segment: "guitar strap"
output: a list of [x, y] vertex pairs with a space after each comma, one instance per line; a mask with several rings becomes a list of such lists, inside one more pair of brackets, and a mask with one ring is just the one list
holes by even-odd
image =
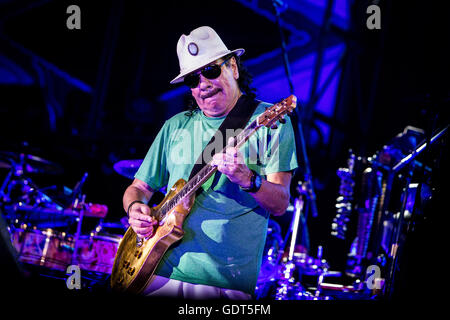
[[[217, 140], [215, 139], [226, 139], [226, 129], [232, 129], [236, 131], [238, 129], [243, 129], [256, 109], [260, 101], [249, 97], [246, 95], [242, 95], [238, 100], [234, 108], [229, 113], [211, 139], [200, 154], [189, 176], [189, 180], [197, 174], [206, 164], [204, 159], [210, 159], [215, 153], [215, 148], [212, 148], [211, 154], [204, 154], [205, 150], [209, 150], [208, 146], [209, 146]], [[204, 185], [206, 185], [206, 190], [212, 184], [213, 178], [216, 175], [212, 175]], [[226, 146], [227, 142], [226, 140], [222, 145]]]

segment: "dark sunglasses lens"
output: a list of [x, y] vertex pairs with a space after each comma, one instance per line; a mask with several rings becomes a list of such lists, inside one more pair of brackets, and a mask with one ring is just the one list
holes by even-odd
[[190, 74], [184, 78], [184, 82], [188, 87], [193, 88], [197, 87], [198, 84], [200, 79], [200, 76], [196, 74]]
[[[206, 67], [205, 68], [201, 70], [201, 73], [205, 78], [210, 79], [215, 79], [219, 77], [221, 73], [221, 67], [217, 65], [214, 65]], [[188, 87], [193, 88], [197, 87], [200, 80], [200, 76], [197, 74], [190, 74], [184, 78], [184, 82]]]
[[221, 67], [217, 65], [214, 65], [207, 67], [201, 71], [202, 75], [208, 79], [215, 79], [219, 77], [221, 73]]

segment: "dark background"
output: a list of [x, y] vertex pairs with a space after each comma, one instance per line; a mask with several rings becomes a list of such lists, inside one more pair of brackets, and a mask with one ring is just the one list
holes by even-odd
[[[167, 0], [161, 2], [87, 1], [0, 1], [1, 27], [0, 52], [13, 63], [4, 62], [2, 66], [16, 72], [14, 82], [4, 78], [0, 87], [0, 150], [35, 155], [60, 165], [64, 171], [58, 174], [50, 172], [28, 175], [41, 188], [55, 185], [73, 188], [86, 171], [90, 175], [82, 188], [88, 202], [106, 204], [109, 209], [107, 221], [117, 221], [123, 217], [122, 194], [131, 181], [113, 170], [114, 163], [126, 159], [142, 159], [164, 121], [172, 114], [184, 110], [182, 105], [168, 107], [159, 97], [175, 87], [168, 84], [179, 72], [175, 46], [180, 35], [202, 25], [210, 25], [216, 30], [230, 49], [245, 48], [244, 62], [281, 47], [277, 24], [237, 1], [195, 1], [183, 2]], [[281, 17], [308, 33], [312, 40], [303, 47], [305, 53], [318, 51], [321, 38], [325, 44], [340, 42], [347, 44], [348, 52], [343, 64], [332, 118], [325, 118], [313, 110], [315, 104], [306, 102], [302, 107], [302, 118], [309, 160], [316, 193], [319, 217], [307, 217], [311, 255], [315, 254], [318, 245], [324, 246], [324, 257], [328, 259], [333, 269], [342, 269], [350, 242], [337, 240], [329, 235], [339, 183], [335, 170], [345, 165], [349, 149], [364, 157], [372, 155], [409, 125], [431, 132], [448, 124], [449, 84], [448, 19], [443, 17], [443, 10], [436, 5], [417, 1], [378, 1], [382, 14], [382, 30], [368, 30], [365, 25], [368, 16], [365, 11], [372, 1], [353, 1], [350, 6], [347, 30], [332, 24], [324, 26], [313, 22], [308, 14], [297, 16], [288, 8]], [[81, 30], [67, 30], [66, 25], [66, 7], [75, 3], [81, 7]], [[430, 167], [437, 167], [436, 175], [443, 180], [447, 153], [436, 152], [425, 160]], [[330, 128], [330, 138], [326, 144], [315, 139], [314, 121], [320, 118]], [[300, 168], [292, 183], [292, 197], [298, 196], [294, 188], [304, 173], [302, 153], [298, 150]], [[423, 236], [417, 245], [427, 251], [435, 243]], [[285, 231], [292, 215], [277, 219]], [[268, 66], [258, 65], [249, 70], [257, 76]], [[435, 213], [429, 228], [433, 232], [441, 216]], [[278, 55], [271, 63], [281, 67], [284, 61]], [[270, 1], [260, 1], [260, 7], [271, 8]], [[294, 31], [284, 28], [284, 33], [288, 40]], [[0, 168], [0, 178], [4, 178], [8, 170]]]

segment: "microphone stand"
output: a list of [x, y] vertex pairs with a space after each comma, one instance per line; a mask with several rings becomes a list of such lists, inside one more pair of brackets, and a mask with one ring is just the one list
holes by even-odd
[[[316, 203], [316, 196], [314, 190], [309, 162], [307, 154], [306, 145], [303, 132], [301, 119], [297, 116], [297, 107], [291, 115], [296, 143], [296, 148], [301, 150], [304, 167], [304, 184], [307, 188], [309, 204], [308, 208], [310, 208], [313, 217], [317, 217], [318, 213]], [[275, 9], [277, 26], [279, 30], [285, 71], [289, 85], [290, 93], [294, 95], [294, 88], [291, 75], [285, 39], [280, 20], [280, 7], [284, 7], [286, 5], [280, 0], [273, 0], [272, 2]], [[307, 212], [305, 212], [305, 220], [306, 222]]]
[[81, 195], [81, 203], [79, 197], [81, 193], [82, 187], [86, 180], [88, 176], [88, 172], [85, 172], [83, 176], [79, 182], [75, 186], [72, 192], [71, 196], [72, 200], [71, 205], [72, 209], [78, 213], [76, 233], [74, 239], [74, 254], [72, 255], [72, 259], [71, 264], [75, 265], [78, 264], [78, 253], [79, 241], [81, 233], [81, 228], [85, 211], [86, 206], [85, 201], [85, 195]]
[[[291, 225], [286, 235], [282, 251], [284, 253], [287, 240], [290, 235], [291, 237], [288, 259], [287, 263], [283, 266], [281, 279], [280, 279], [275, 297], [278, 300], [282, 300], [289, 299], [292, 294], [298, 295], [303, 293], [302, 287], [296, 287], [295, 283], [294, 271], [297, 267], [293, 260], [295, 249], [295, 244], [297, 240], [298, 229], [301, 215], [305, 205], [307, 209], [303, 212], [306, 224], [307, 211], [310, 209], [313, 217], [317, 217], [317, 209], [315, 199], [316, 199], [312, 181], [312, 177], [308, 159], [301, 121], [297, 113], [297, 107], [290, 115], [292, 120], [295, 139], [296, 149], [301, 151], [303, 157], [304, 171], [304, 182], [302, 188], [297, 188], [299, 195], [295, 200], [295, 205], [294, 214], [292, 218]], [[280, 35], [281, 46], [285, 72], [289, 85], [290, 94], [294, 95], [294, 86], [292, 80], [289, 62], [287, 52], [286, 43], [280, 21], [280, 9], [287, 6], [282, 0], [272, 0], [276, 15], [276, 21]], [[277, 259], [277, 266], [280, 262], [282, 255], [280, 254]], [[302, 292], [295, 292], [301, 290]]]

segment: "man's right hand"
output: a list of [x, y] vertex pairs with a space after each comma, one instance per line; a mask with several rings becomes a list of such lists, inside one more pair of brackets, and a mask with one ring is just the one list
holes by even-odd
[[129, 214], [129, 218], [128, 220], [130, 225], [137, 235], [141, 238], [148, 238], [152, 237], [156, 228], [155, 226], [159, 223], [155, 218], [150, 215], [151, 211], [150, 207], [144, 204], [139, 203], [135, 203], [131, 208]]

